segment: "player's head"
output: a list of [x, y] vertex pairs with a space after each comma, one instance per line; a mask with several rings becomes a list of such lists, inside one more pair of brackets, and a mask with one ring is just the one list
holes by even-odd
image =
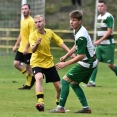
[[106, 2], [104, 0], [100, 0], [99, 3], [102, 3], [106, 5]]
[[38, 30], [43, 30], [45, 26], [45, 17], [42, 15], [36, 15], [34, 18], [35, 25]]
[[82, 20], [83, 14], [81, 11], [77, 10], [73, 11], [69, 14], [70, 18], [74, 18], [78, 20]]
[[29, 9], [31, 9], [30, 5], [28, 4], [24, 4], [21, 6], [26, 6], [24, 5], [28, 6]]
[[104, 0], [100, 0], [98, 3], [98, 12], [103, 15], [103, 13], [104, 15], [107, 9], [107, 6], [105, 1]]
[[70, 18], [70, 27], [76, 30], [80, 27], [82, 23], [83, 13], [81, 11], [77, 10], [74, 11], [69, 14]]
[[28, 4], [23, 4], [21, 8], [22, 14], [23, 12], [24, 17], [28, 17], [30, 14], [30, 5]]

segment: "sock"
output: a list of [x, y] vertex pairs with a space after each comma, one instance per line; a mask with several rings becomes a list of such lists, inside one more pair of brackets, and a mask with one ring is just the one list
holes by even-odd
[[59, 105], [59, 99], [56, 99], [56, 105]]
[[31, 86], [32, 77], [31, 73], [30, 75], [27, 75], [26, 80], [26, 84], [27, 86]]
[[96, 77], [98, 69], [97, 66], [93, 71], [90, 77], [90, 82], [95, 84]]
[[117, 66], [115, 66], [115, 68], [113, 70], [116, 75], [117, 75]]
[[31, 88], [35, 83], [35, 81], [36, 81], [34, 76], [32, 74], [31, 86], [30, 84]]
[[21, 73], [25, 75], [26, 77], [27, 75], [26, 69], [25, 67], [22, 71], [21, 69]]
[[36, 94], [38, 102], [38, 103], [43, 104], [44, 104], [44, 92], [37, 92]]
[[71, 84], [70, 82], [70, 85], [74, 91], [81, 103], [83, 107], [84, 109], [84, 107], [88, 107], [88, 105], [87, 100], [83, 91], [79, 85], [77, 84]]
[[69, 93], [69, 82], [68, 82], [62, 78], [61, 82], [62, 86], [61, 90], [60, 99], [59, 105], [63, 107], [64, 107]]
[[35, 79], [32, 74], [28, 75], [27, 74], [26, 80], [26, 84], [27, 86], [31, 86], [31, 82], [33, 84], [35, 81]]

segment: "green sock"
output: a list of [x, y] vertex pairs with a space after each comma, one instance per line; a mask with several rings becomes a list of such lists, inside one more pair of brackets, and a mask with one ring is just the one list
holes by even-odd
[[88, 105], [87, 100], [83, 91], [79, 85], [77, 84], [70, 84], [70, 85], [74, 91], [81, 103], [83, 107], [88, 107]]
[[116, 75], [117, 75], [117, 66], [115, 66], [115, 68], [113, 70]]
[[90, 81], [95, 83], [97, 73], [98, 69], [98, 67], [96, 67], [93, 71], [90, 77]]
[[61, 82], [62, 88], [61, 89], [60, 100], [59, 105], [63, 107], [64, 107], [69, 93], [69, 82], [65, 81], [67, 80], [62, 79]]

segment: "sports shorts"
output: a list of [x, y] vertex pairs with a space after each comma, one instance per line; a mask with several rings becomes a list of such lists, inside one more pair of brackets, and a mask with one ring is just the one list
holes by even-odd
[[32, 53], [24, 54], [21, 52], [17, 51], [15, 58], [15, 60], [22, 62], [26, 64], [30, 64], [30, 60]]
[[114, 54], [115, 44], [110, 44], [112, 45], [98, 45], [96, 48], [96, 53], [97, 59], [101, 62], [108, 63], [109, 64], [113, 64], [114, 62]]
[[51, 82], [55, 82], [60, 81], [60, 78], [58, 73], [54, 65], [53, 67], [49, 68], [33, 67], [32, 69], [34, 76], [38, 73], [41, 72], [45, 77], [46, 83]]
[[77, 64], [69, 70], [66, 75], [67, 77], [73, 81], [74, 81], [78, 83], [83, 82], [87, 84], [94, 69], [95, 68], [87, 68], [80, 66], [82, 65]]

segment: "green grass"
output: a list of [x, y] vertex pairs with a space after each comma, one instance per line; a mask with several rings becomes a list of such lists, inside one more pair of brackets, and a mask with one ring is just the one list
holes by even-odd
[[[52, 83], [50, 83], [46, 84], [44, 80], [43, 84], [45, 96], [45, 112], [41, 113], [39, 112], [35, 109], [35, 105], [37, 101], [36, 99], [34, 87], [30, 90], [26, 91], [21, 91], [17, 89], [22, 86], [25, 82], [25, 77], [18, 71], [14, 68], [13, 67], [12, 63], [13, 65], [14, 54], [11, 54], [13, 55], [8, 57], [6, 56], [1, 56], [0, 65], [1, 69], [0, 70], [0, 117], [73, 117], [71, 116], [78, 117], [116, 117], [117, 115], [117, 103], [116, 105], [117, 99], [117, 78], [114, 73], [110, 70], [109, 69], [106, 64], [100, 63], [99, 64], [99, 72], [98, 72], [96, 81], [97, 87], [93, 88], [83, 88], [84, 91], [88, 100], [89, 105], [92, 110], [92, 114], [73, 114], [73, 112], [78, 110], [82, 108], [80, 103], [79, 101], [72, 90], [71, 88], [70, 90], [69, 96], [66, 103], [66, 108], [70, 109], [71, 111], [64, 114], [57, 114], [49, 113], [49, 110], [54, 108], [56, 107], [55, 102], [55, 91]], [[55, 64], [58, 60], [59, 62], [59, 57], [63, 55], [63, 52], [54, 50], [53, 53], [55, 57]], [[58, 71], [61, 77], [67, 72], [67, 70], [72, 66], [70, 66]], [[116, 58], [116, 62], [117, 64], [117, 60]]]

